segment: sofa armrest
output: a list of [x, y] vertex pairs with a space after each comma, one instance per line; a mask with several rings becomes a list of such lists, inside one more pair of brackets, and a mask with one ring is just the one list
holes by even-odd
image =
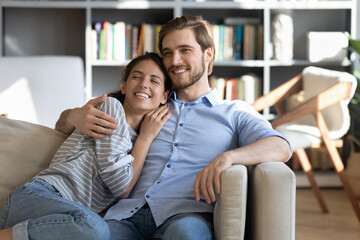
[[247, 168], [242, 165], [235, 165], [222, 173], [221, 178], [221, 193], [217, 196], [217, 200], [214, 211], [214, 225], [215, 237], [217, 240], [224, 239], [243, 239], [245, 231], [247, 196], [248, 177]]
[[250, 199], [249, 200], [250, 206], [248, 209], [248, 217], [251, 218], [246, 220], [250, 222], [251, 235], [249, 239], [258, 240], [272, 239], [283, 240], [295, 240], [295, 204], [296, 182], [295, 175], [291, 169], [286, 164], [279, 162], [267, 162], [254, 166], [249, 173], [250, 177], [249, 190]]

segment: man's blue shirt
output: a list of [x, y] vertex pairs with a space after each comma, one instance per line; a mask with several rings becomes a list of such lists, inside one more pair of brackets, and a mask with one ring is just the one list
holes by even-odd
[[105, 219], [115, 219], [120, 220], [130, 217], [147, 202], [151, 210], [157, 226], [161, 225], [166, 219], [178, 213], [195, 212], [213, 212], [213, 206], [206, 203], [204, 199], [199, 202], [195, 201], [193, 186], [198, 172], [206, 166], [218, 155], [223, 152], [250, 144], [260, 139], [271, 136], [278, 136], [283, 138], [277, 131], [273, 130], [269, 123], [247, 103], [240, 101], [222, 101], [217, 98], [216, 89], [212, 91], [193, 102], [184, 102], [178, 99], [176, 93], [172, 92], [167, 103], [171, 109], [172, 115], [151, 145], [140, 176], [130, 195], [127, 199], [120, 199], [106, 214]]

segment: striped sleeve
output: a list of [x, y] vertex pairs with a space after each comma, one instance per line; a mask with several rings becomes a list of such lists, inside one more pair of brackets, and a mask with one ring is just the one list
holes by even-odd
[[117, 128], [114, 135], [108, 135], [102, 139], [96, 139], [95, 144], [96, 158], [99, 170], [99, 173], [102, 180], [115, 196], [119, 196], [124, 193], [129, 184], [133, 174], [132, 167], [132, 158], [129, 162], [129, 157], [126, 157], [132, 148], [132, 144], [127, 125], [124, 110], [120, 102], [114, 98], [108, 97], [104, 102], [98, 105], [98, 109], [108, 114], [117, 120]]

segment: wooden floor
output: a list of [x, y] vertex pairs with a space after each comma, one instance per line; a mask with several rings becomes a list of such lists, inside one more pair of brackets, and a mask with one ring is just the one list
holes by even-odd
[[360, 240], [360, 223], [357, 219], [345, 194], [342, 189], [321, 189], [329, 209], [329, 214], [324, 214], [322, 213], [313, 193], [310, 189], [298, 188], [296, 195], [296, 228], [295, 239], [298, 240], [356, 240]]

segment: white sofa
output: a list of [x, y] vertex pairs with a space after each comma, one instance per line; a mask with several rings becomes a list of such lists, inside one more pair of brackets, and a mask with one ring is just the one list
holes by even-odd
[[[36, 98], [50, 90], [54, 90], [51, 95], [39, 101], [34, 101], [37, 110], [43, 113], [37, 116], [44, 116], [42, 124], [33, 124], [24, 116], [26, 121], [14, 120], [9, 112], [9, 118], [0, 117], [0, 208], [10, 191], [29, 180], [39, 172], [47, 167], [56, 151], [67, 136], [53, 129], [56, 120], [62, 110], [75, 106], [79, 106], [83, 104], [81, 95], [79, 101], [70, 101], [78, 95], [63, 97], [70, 92], [63, 92], [71, 86], [78, 86], [71, 89], [80, 95], [84, 92], [80, 86], [83, 82], [83, 69], [82, 62], [71, 57], [5, 57], [0, 59], [0, 90], [5, 86], [3, 80], [9, 81], [21, 77], [20, 71], [24, 71], [27, 75], [30, 94]], [[264, 163], [248, 168], [240, 165], [234, 166], [223, 173], [221, 179], [222, 191], [215, 206], [214, 221], [216, 239], [287, 240], [295, 240], [295, 175], [284, 163]], [[63, 79], [68, 88], [58, 87], [59, 81], [53, 81], [59, 77]], [[54, 99], [59, 101], [51, 104], [56, 110], [42, 104]], [[4, 106], [9, 100], [0, 100], [0, 106]], [[61, 105], [63, 100], [70, 100], [65, 105]], [[9, 80], [3, 76], [14, 76]], [[15, 113], [18, 109], [8, 109]], [[43, 79], [32, 82], [33, 79]], [[41, 125], [51, 125], [51, 128]], [[14, 74], [17, 68], [18, 73]], [[51, 118], [47, 119], [48, 114]]]
[[[287, 240], [295, 240], [295, 175], [284, 163], [261, 163], [251, 169], [240, 165], [234, 166], [223, 173], [221, 179], [222, 191], [215, 206], [214, 220], [216, 239]], [[67, 136], [51, 128], [27, 122], [0, 117], [0, 207], [2, 206], [9, 192], [16, 187], [26, 182], [43, 169], [47, 167], [58, 148]]]

